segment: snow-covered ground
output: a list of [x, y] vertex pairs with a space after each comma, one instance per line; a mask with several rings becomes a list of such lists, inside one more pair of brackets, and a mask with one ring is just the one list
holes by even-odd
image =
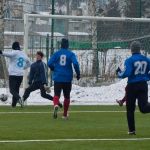
[[[71, 95], [71, 105], [105, 105], [109, 104], [112, 105], [116, 104], [116, 99], [122, 99], [125, 93], [125, 88], [127, 81], [128, 80], [124, 79], [116, 83], [108, 86], [94, 87], [82, 87], [74, 85], [73, 84]], [[37, 91], [33, 92], [27, 100], [27, 105], [52, 105], [52, 102], [41, 97], [40, 95], [40, 91], [38, 89]], [[11, 103], [11, 96], [9, 93], [9, 98], [6, 103], [0, 102], [0, 105], [10, 105]], [[5, 93], [6, 93], [6, 89], [2, 89], [1, 87], [0, 91], [0, 94]], [[150, 99], [150, 83], [149, 85], [149, 101]], [[53, 97], [53, 86], [51, 89], [51, 94]], [[63, 96], [61, 96], [60, 101], [63, 102]], [[20, 91], [21, 95], [23, 94], [22, 90], [21, 92]]]
[[[73, 84], [71, 95], [71, 104], [74, 105], [93, 105], [112, 104], [116, 104], [115, 100], [123, 97], [125, 93], [124, 89], [126, 85], [126, 78], [125, 80], [121, 80], [118, 82], [109, 86], [93, 87], [82, 87], [74, 85]], [[33, 92], [27, 100], [27, 104], [30, 105], [48, 105], [53, 103], [45, 99], [40, 96], [40, 91], [38, 90], [34, 92]], [[11, 96], [9, 93], [9, 98], [7, 102], [7, 103], [3, 104], [5, 103], [0, 102], [0, 105], [10, 105], [11, 103]], [[0, 89], [0, 94], [5, 93], [6, 93], [6, 89]], [[53, 86], [51, 89], [51, 94], [53, 97]], [[60, 101], [63, 101], [63, 97], [62, 95]], [[21, 95], [23, 94], [22, 90], [20, 91]]]

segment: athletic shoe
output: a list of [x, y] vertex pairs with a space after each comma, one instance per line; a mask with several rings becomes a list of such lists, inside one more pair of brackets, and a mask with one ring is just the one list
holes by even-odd
[[61, 109], [63, 107], [62, 103], [59, 103], [58, 105]]
[[68, 120], [69, 119], [68, 115], [66, 116], [62, 116], [63, 121], [64, 120]]
[[130, 131], [132, 132], [128, 132], [128, 135], [136, 135], [135, 131]]
[[24, 101], [23, 98], [19, 98], [19, 101], [18, 101], [21, 106], [22, 109], [24, 105]]
[[118, 106], [123, 106], [123, 104], [122, 100], [116, 100], [116, 102], [120, 105]]
[[58, 106], [59, 105], [55, 105], [54, 107], [53, 118], [56, 119], [57, 119]]

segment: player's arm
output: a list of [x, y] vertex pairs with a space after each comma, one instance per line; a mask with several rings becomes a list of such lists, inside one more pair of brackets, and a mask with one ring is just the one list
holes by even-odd
[[28, 57], [25, 61], [25, 64], [24, 69], [26, 69], [30, 67], [32, 63], [29, 59]]
[[81, 79], [80, 78], [80, 71], [79, 64], [76, 57], [74, 53], [73, 53], [72, 57], [70, 58], [72, 58], [72, 62], [76, 73], [77, 75], [77, 80]]
[[46, 68], [46, 64], [43, 62], [41, 66], [41, 69], [40, 69], [42, 73], [42, 77], [41, 75], [42, 79], [42, 83], [47, 85], [48, 84], [47, 81]]
[[149, 81], [150, 79], [150, 59], [148, 57], [148, 71]]
[[15, 53], [13, 52], [5, 52], [0, 50], [0, 55], [2, 56], [9, 57], [10, 58], [15, 56]]
[[119, 79], [120, 78], [124, 78], [129, 77], [132, 73], [133, 70], [132, 65], [132, 61], [131, 63], [130, 59], [127, 59], [125, 62], [124, 66], [124, 70], [123, 71], [119, 71], [118, 74]]
[[33, 65], [31, 65], [29, 77], [29, 83], [28, 81], [29, 85], [31, 85], [34, 79], [35, 74], [35, 70]]
[[56, 58], [56, 57], [55, 53], [49, 60], [48, 63], [48, 67], [52, 70], [50, 71], [54, 71], [55, 62]]

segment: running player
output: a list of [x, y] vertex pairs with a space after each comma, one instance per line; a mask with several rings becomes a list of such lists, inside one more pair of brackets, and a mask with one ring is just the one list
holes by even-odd
[[69, 43], [68, 39], [63, 38], [61, 42], [61, 48], [59, 51], [55, 52], [53, 56], [49, 59], [48, 64], [48, 65], [53, 72], [54, 88], [54, 96], [53, 100], [54, 106], [54, 111], [53, 116], [56, 120], [57, 116], [57, 113], [58, 109], [59, 99], [61, 94], [61, 90], [63, 90], [64, 98], [64, 108], [63, 117], [64, 119], [68, 119], [68, 110], [70, 103], [70, 94], [72, 86], [73, 73], [73, 69], [72, 64], [73, 64], [76, 74], [77, 80], [81, 79], [80, 78], [80, 71], [78, 62], [74, 53], [69, 50]]
[[148, 103], [148, 86], [147, 82], [150, 78], [149, 76], [150, 66], [150, 59], [140, 53], [141, 46], [140, 42], [136, 41], [135, 41], [131, 43], [131, 50], [132, 56], [127, 59], [126, 58], [125, 64], [124, 71], [118, 70], [118, 77], [121, 78], [128, 78], [128, 80], [126, 92], [126, 100], [127, 118], [129, 131], [128, 134], [130, 135], [134, 135], [136, 134], [135, 127], [134, 110], [135, 112], [136, 98], [138, 101], [139, 110], [143, 113], [150, 113], [150, 103]]

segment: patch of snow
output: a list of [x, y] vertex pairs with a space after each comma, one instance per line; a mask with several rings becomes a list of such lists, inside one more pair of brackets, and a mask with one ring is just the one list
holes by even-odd
[[[82, 87], [75, 85], [72, 86], [71, 99], [71, 104], [74, 105], [99, 105], [112, 104], [116, 104], [116, 99], [120, 99], [124, 97], [125, 91], [125, 87], [127, 83], [127, 81], [128, 80], [124, 79], [116, 83], [108, 86], [94, 87]], [[52, 101], [50, 101], [41, 97], [40, 95], [40, 91], [38, 90], [31, 93], [29, 98], [27, 100], [27, 104], [30, 105], [52, 105]], [[9, 98], [6, 104], [5, 104], [2, 102], [0, 102], [0, 105], [10, 105], [11, 103], [11, 96], [9, 93]], [[6, 93], [6, 89], [1, 87], [0, 94], [5, 93]], [[53, 88], [52, 86], [51, 91], [53, 92], [49, 93], [53, 96], [54, 95]], [[60, 99], [61, 102], [63, 102], [63, 94]], [[23, 91], [22, 88], [20, 92], [22, 96], [23, 95]]]

